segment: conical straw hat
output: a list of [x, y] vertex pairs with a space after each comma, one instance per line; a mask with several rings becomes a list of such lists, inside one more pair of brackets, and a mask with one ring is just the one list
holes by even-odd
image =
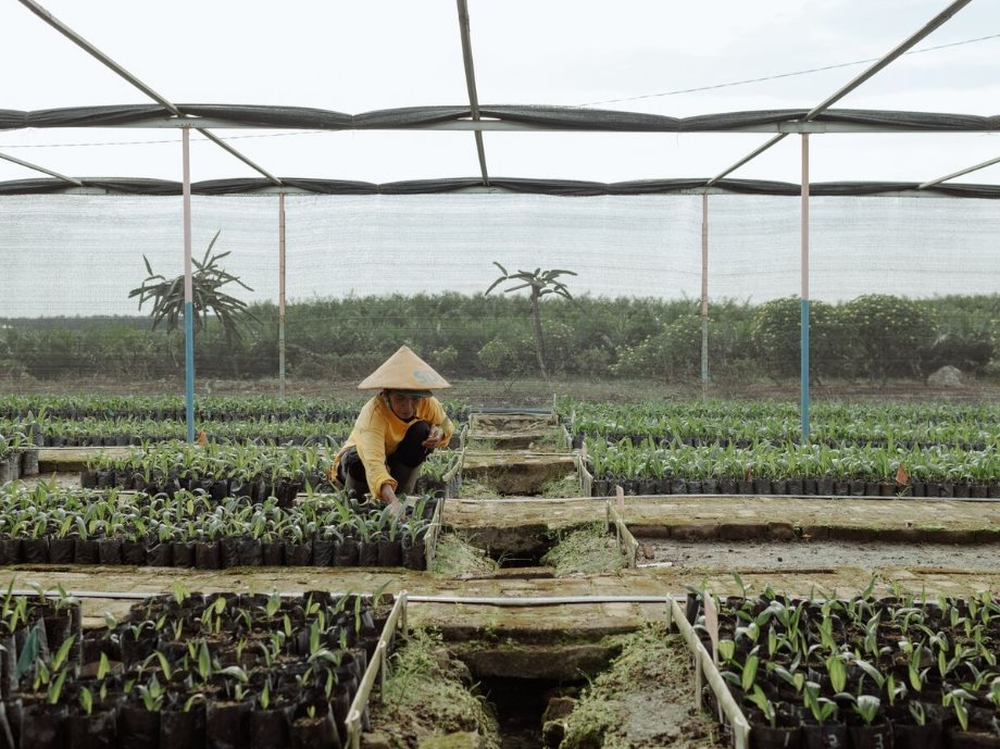
[[451, 386], [446, 380], [410, 349], [404, 345], [370, 375], [359, 384], [358, 389], [379, 389], [386, 388], [396, 390], [411, 391], [415, 394], [430, 395], [430, 389], [450, 388]]

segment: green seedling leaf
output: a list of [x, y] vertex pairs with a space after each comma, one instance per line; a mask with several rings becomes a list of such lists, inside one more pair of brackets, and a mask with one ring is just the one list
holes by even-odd
[[73, 646], [76, 636], [74, 635], [65, 640], [61, 645], [56, 654], [52, 660], [52, 666], [53, 670], [58, 670], [63, 664]]
[[172, 678], [172, 670], [166, 656], [161, 652], [157, 650], [154, 653], [159, 663], [162, 672], [165, 678], [168, 683]]
[[237, 666], [229, 666], [218, 671], [219, 674], [237, 679], [240, 683], [247, 683], [249, 680], [245, 670]]
[[735, 648], [736, 646], [734, 641], [730, 639], [724, 639], [719, 641], [718, 650], [719, 655], [725, 663], [731, 662], [735, 654]]
[[206, 642], [202, 642], [198, 654], [198, 672], [202, 681], [207, 681], [212, 671], [211, 655]]
[[183, 708], [183, 712], [189, 712], [195, 703], [200, 702], [206, 702], [206, 697], [204, 694], [199, 692], [191, 695], [185, 702]]
[[843, 692], [845, 688], [847, 679], [847, 674], [846, 665], [843, 658], [836, 656], [832, 656], [826, 660], [827, 669], [834, 692]]
[[749, 655], [744, 665], [741, 680], [741, 685], [744, 691], [749, 692], [754, 685], [759, 664], [759, 657], [755, 655]]
[[62, 689], [68, 674], [68, 670], [63, 670], [50, 687], [47, 694], [46, 700], [49, 705], [54, 705], [58, 704]]
[[84, 687], [80, 689], [79, 700], [84, 713], [88, 716], [92, 714], [93, 704], [93, 695], [89, 688]]
[[15, 674], [17, 680], [20, 680], [23, 676], [29, 672], [39, 656], [40, 646], [38, 627], [43, 625], [41, 621], [30, 630], [20, 654], [16, 665]]
[[768, 699], [759, 685], [754, 684], [752, 693], [747, 695], [747, 699], [761, 710], [767, 720], [773, 729], [776, 725], [776, 712], [774, 704]]

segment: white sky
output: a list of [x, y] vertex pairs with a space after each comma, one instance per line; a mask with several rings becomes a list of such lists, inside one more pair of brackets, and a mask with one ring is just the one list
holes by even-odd
[[[881, 57], [943, 9], [948, 0], [698, 0], [468, 0], [480, 103], [573, 105], [634, 97], [648, 97], [599, 106], [673, 116], [814, 106], [862, 71], [865, 64], [694, 93], [649, 97], [658, 93], [720, 84]], [[456, 8], [454, 0], [274, 1], [252, 0], [41, 0], [44, 7], [174, 103], [283, 104], [355, 113], [392, 107], [467, 104]], [[486, 132], [487, 165], [492, 176], [605, 180], [712, 176], [771, 137], [763, 134], [594, 134]], [[479, 176], [472, 132], [356, 132], [312, 133], [217, 130], [244, 153], [278, 176], [387, 181], [422, 178]], [[19, 110], [146, 102], [147, 98], [14, 0], [0, 0], [0, 108]], [[1000, 36], [904, 57], [837, 104], [841, 107], [1000, 115]], [[812, 138], [811, 180], [927, 180], [1000, 156], [1000, 135], [854, 135], [832, 134]], [[76, 177], [126, 176], [180, 179], [180, 132], [170, 129], [87, 129], [0, 131], [0, 152]], [[918, 50], [1000, 34], [1000, 1], [976, 0], [918, 46]], [[731, 176], [799, 181], [799, 138], [790, 138]], [[257, 176], [249, 167], [194, 134], [192, 179]], [[0, 159], [0, 181], [44, 176]], [[1000, 167], [994, 166], [958, 181], [993, 183], [1000, 181]], [[126, 141], [127, 145], [69, 145]]]

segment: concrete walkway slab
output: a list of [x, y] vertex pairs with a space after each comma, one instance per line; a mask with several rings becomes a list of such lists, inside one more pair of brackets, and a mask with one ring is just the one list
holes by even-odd
[[[459, 597], [463, 599], [537, 599], [534, 605], [510, 607], [470, 600], [461, 603], [413, 602], [410, 617], [412, 625], [439, 627], [450, 640], [477, 637], [486, 631], [513, 638], [598, 638], [607, 634], [629, 631], [647, 620], [664, 617], [666, 604], [605, 601], [546, 606], [544, 598], [650, 596], [654, 597], [685, 596], [689, 586], [707, 587], [727, 596], [741, 592], [731, 572], [676, 568], [624, 571], [618, 574], [510, 581], [506, 579], [451, 580], [403, 570], [307, 568], [250, 571], [243, 569], [212, 572], [167, 568], [21, 566], [0, 571], [0, 585], [27, 590], [32, 582], [48, 589], [61, 584], [66, 590], [153, 594], [170, 593], [176, 581], [193, 591], [279, 592], [302, 593], [313, 590], [372, 592], [385, 585], [387, 593], [407, 590], [411, 595]], [[807, 571], [741, 570], [741, 579], [759, 592], [766, 586], [797, 596], [831, 594], [850, 595], [866, 587], [872, 573], [850, 566]], [[889, 568], [877, 571], [877, 594], [888, 595], [893, 580], [916, 594], [961, 596], [985, 589], [1000, 590], [1000, 572], [927, 570], [916, 568]], [[83, 607], [90, 626], [102, 626], [105, 610], [122, 617], [133, 601], [104, 598], [86, 598]]]
[[[629, 528], [637, 535], [739, 539], [739, 528], [750, 529], [747, 538], [794, 536], [812, 538], [855, 538], [864, 536], [904, 542], [931, 541], [957, 543], [964, 541], [982, 543], [1000, 541], [1000, 502], [970, 500], [719, 495], [626, 496], [622, 514]], [[487, 500], [464, 499], [448, 500], [445, 509], [446, 522], [456, 529], [492, 527], [543, 526], [554, 530], [604, 520], [606, 501], [602, 498], [530, 499], [507, 498]]]

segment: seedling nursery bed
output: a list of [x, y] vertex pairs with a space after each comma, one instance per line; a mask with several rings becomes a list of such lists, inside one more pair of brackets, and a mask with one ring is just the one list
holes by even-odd
[[750, 747], [897, 747], [1000, 747], [1000, 680], [996, 672], [1000, 638], [1000, 605], [988, 591], [963, 599], [921, 600], [909, 593], [883, 599], [871, 597], [871, 588], [847, 600], [832, 598], [791, 598], [766, 588], [764, 594], [718, 598], [707, 592], [690, 592], [684, 614], [675, 603], [675, 619], [688, 638], [709, 687], [703, 693], [711, 709], [733, 727], [738, 744], [745, 742], [748, 728]]
[[405, 623], [405, 597], [338, 595], [318, 591], [299, 596], [190, 593], [178, 587], [172, 595], [156, 596], [136, 603], [122, 622], [108, 616], [105, 628], [82, 630], [79, 603], [69, 596], [3, 596], [0, 617], [3, 650], [0, 659], [0, 743], [12, 747], [120, 747], [124, 749], [168, 747], [354, 747], [366, 722], [371, 689]]
[[109, 490], [97, 491], [51, 487], [42, 483], [29, 490], [15, 483], [0, 489], [0, 564], [142, 565], [216, 570], [237, 567], [311, 566], [316, 567], [401, 567], [423, 571], [433, 562], [444, 500], [433, 497], [416, 498], [397, 519], [382, 506], [357, 502], [342, 495], [315, 495], [303, 502], [287, 504], [272, 496], [257, 503], [245, 497], [228, 497], [216, 502], [208, 493], [179, 490], [171, 496]]

